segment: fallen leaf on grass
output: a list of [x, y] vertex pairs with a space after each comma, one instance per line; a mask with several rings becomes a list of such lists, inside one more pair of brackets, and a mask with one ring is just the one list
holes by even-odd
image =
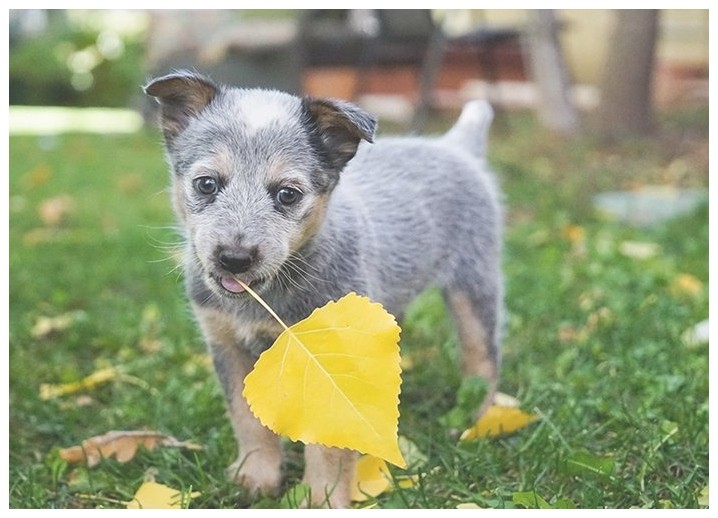
[[30, 188], [36, 188], [44, 185], [51, 179], [53, 174], [50, 168], [45, 163], [37, 166], [25, 173], [24, 178], [25, 181]]
[[400, 467], [407, 466], [398, 446], [398, 410], [400, 386], [399, 328], [394, 318], [382, 306], [354, 293], [349, 294], [316, 310], [307, 318], [290, 327], [286, 326], [258, 296], [248, 289], [286, 329], [268, 350], [263, 353], [245, 379], [244, 395], [252, 411], [263, 424], [278, 434], [286, 436], [292, 440], [350, 449], [380, 457]]
[[31, 336], [36, 339], [43, 339], [49, 336], [63, 331], [68, 328], [77, 321], [85, 317], [85, 313], [81, 311], [72, 311], [55, 317], [39, 316], [35, 324], [31, 330]]
[[[384, 460], [370, 455], [363, 455], [357, 462], [352, 488], [351, 500], [355, 502], [361, 502], [380, 495], [393, 489], [392, 478], [390, 474], [388, 466]], [[396, 484], [402, 488], [411, 488], [416, 482], [418, 476], [401, 476], [395, 478]]]
[[71, 214], [74, 210], [75, 204], [74, 199], [68, 195], [61, 195], [43, 200], [38, 207], [38, 214], [43, 223], [49, 226], [56, 226], [64, 222]]
[[489, 438], [512, 433], [526, 426], [539, 419], [536, 415], [526, 413], [519, 409], [514, 407], [506, 407], [493, 405], [487, 409], [485, 413], [477, 420], [473, 426], [464, 431], [460, 437], [461, 442], [478, 438]]
[[585, 240], [585, 235], [586, 233], [584, 228], [578, 225], [572, 224], [568, 224], [561, 229], [561, 233], [564, 239], [574, 244], [582, 242]]
[[385, 461], [376, 457], [364, 455], [360, 458], [357, 463], [352, 489], [351, 500], [357, 502], [365, 501], [370, 498], [375, 497], [391, 488], [391, 480], [386, 463]]
[[92, 467], [98, 464], [102, 459], [114, 456], [119, 463], [126, 463], [132, 459], [141, 445], [151, 451], [158, 446], [186, 448], [199, 451], [202, 447], [193, 443], [178, 440], [173, 437], [151, 431], [112, 431], [102, 435], [92, 437], [83, 441], [81, 445], [59, 450], [59, 456], [67, 462], [72, 463], [86, 462], [88, 467]]
[[155, 393], [158, 392], [143, 380], [134, 376], [125, 373], [118, 367], [107, 367], [99, 370], [78, 381], [60, 384], [52, 384], [44, 383], [39, 386], [40, 398], [43, 400], [48, 400], [75, 393], [85, 390], [91, 390], [100, 385], [112, 381], [119, 381], [131, 383], [151, 392]]
[[78, 381], [61, 384], [50, 384], [44, 383], [40, 385], [40, 399], [44, 400], [48, 400], [85, 390], [90, 390], [96, 386], [113, 380], [120, 376], [120, 371], [114, 367], [109, 367], [97, 371]]
[[698, 493], [697, 498], [697, 502], [700, 507], [708, 507], [709, 505], [709, 486], [707, 485], [703, 487], [703, 489]]
[[156, 482], [149, 481], [142, 484], [135, 493], [133, 500], [126, 504], [126, 509], [180, 509], [185, 508], [191, 499], [200, 496], [201, 492], [183, 493], [178, 490]]
[[676, 276], [671, 283], [670, 288], [673, 293], [677, 295], [692, 296], [697, 296], [703, 292], [703, 283], [696, 277], [690, 274], [681, 273]]

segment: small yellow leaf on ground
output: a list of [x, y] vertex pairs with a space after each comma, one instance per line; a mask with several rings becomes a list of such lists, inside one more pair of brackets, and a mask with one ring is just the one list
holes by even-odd
[[672, 282], [670, 287], [672, 292], [678, 295], [696, 296], [703, 292], [703, 283], [697, 278], [691, 274], [681, 273], [676, 276]]
[[481, 509], [481, 507], [475, 503], [471, 502], [467, 502], [469, 503], [461, 503], [456, 505], [456, 509]]
[[[351, 500], [355, 502], [362, 502], [386, 492], [392, 491], [393, 487], [392, 480], [388, 467], [385, 461], [371, 455], [363, 455], [358, 461], [356, 467], [354, 477], [352, 484], [352, 491]], [[396, 485], [401, 488], [409, 488], [413, 487], [418, 479], [418, 475], [409, 476], [403, 475], [394, 478]]]
[[173, 437], [151, 431], [112, 431], [100, 436], [95, 436], [83, 441], [81, 445], [59, 450], [60, 457], [67, 462], [72, 463], [86, 462], [89, 468], [95, 466], [104, 458], [115, 456], [117, 461], [124, 463], [130, 461], [135, 455], [140, 445], [152, 451], [156, 446], [178, 447], [196, 450], [203, 449], [198, 445], [187, 442], [179, 441]]
[[262, 354], [245, 380], [244, 396], [253, 412], [263, 424], [280, 435], [304, 442], [351, 449], [379, 457], [400, 467], [407, 466], [398, 447], [397, 429], [399, 414], [400, 370], [399, 339], [400, 329], [395, 320], [382, 306], [354, 293], [350, 293], [336, 302], [331, 302], [313, 312], [309, 317], [286, 329], [268, 350]]
[[119, 370], [114, 367], [110, 367], [99, 370], [78, 381], [62, 384], [46, 384], [44, 383], [40, 385], [40, 399], [45, 400], [54, 399], [66, 395], [75, 393], [84, 390], [89, 390], [100, 384], [114, 380], [121, 375]]
[[184, 508], [190, 499], [200, 496], [200, 492], [194, 492], [184, 495], [184, 502], [182, 493], [178, 490], [156, 482], [149, 481], [142, 484], [138, 489], [134, 496], [133, 500], [126, 504], [127, 509], [180, 509]]
[[352, 493], [351, 497], [352, 501], [360, 502], [379, 495], [391, 489], [391, 479], [387, 465], [385, 461], [376, 457], [369, 455], [364, 455], [357, 462], [354, 480], [352, 484]]
[[36, 188], [45, 185], [51, 179], [53, 174], [50, 168], [45, 163], [37, 166], [25, 173], [24, 179], [30, 188]]
[[578, 225], [573, 224], [569, 224], [565, 226], [561, 230], [563, 238], [572, 243], [577, 243], [582, 242], [585, 238], [585, 229]]
[[479, 418], [473, 426], [462, 433], [460, 440], [464, 441], [479, 438], [489, 438], [512, 433], [537, 420], [538, 416], [526, 413], [519, 409], [514, 407], [506, 407], [494, 405], [488, 408], [486, 412]]

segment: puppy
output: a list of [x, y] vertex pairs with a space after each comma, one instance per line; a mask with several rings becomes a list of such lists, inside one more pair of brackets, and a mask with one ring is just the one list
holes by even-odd
[[[171, 177], [173, 205], [185, 235], [184, 267], [186, 290], [222, 385], [238, 445], [238, 458], [228, 470], [231, 478], [253, 491], [276, 492], [280, 486], [282, 458], [279, 438], [252, 415], [242, 395], [243, 381], [261, 352], [271, 345], [282, 329], [245, 291], [237, 278], [260, 294], [288, 326], [308, 316], [313, 310], [352, 291], [370, 297], [400, 319], [408, 303], [429, 284], [440, 287], [457, 326], [464, 375], [481, 375], [491, 386], [482, 410], [491, 400], [498, 380], [502, 300], [501, 246], [502, 216], [499, 191], [485, 164], [486, 140], [493, 112], [486, 102], [475, 101], [466, 105], [456, 125], [443, 136], [432, 138], [383, 138], [373, 144], [377, 120], [351, 103], [330, 99], [302, 98], [275, 91], [231, 88], [191, 72], [181, 71], [151, 80], [144, 91], [157, 99]], [[311, 504], [332, 507], [349, 506], [356, 453], [346, 450], [307, 444], [304, 479], [311, 489]]]

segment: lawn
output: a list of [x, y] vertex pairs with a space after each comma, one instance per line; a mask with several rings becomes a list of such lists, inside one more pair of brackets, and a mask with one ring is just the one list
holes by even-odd
[[[459, 385], [454, 352], [456, 340], [437, 293], [430, 290], [411, 308], [402, 333], [402, 352], [413, 365], [403, 375], [399, 433], [415, 444], [426, 459], [412, 471], [418, 475], [412, 488], [399, 487], [363, 504], [384, 508], [453, 508], [462, 503], [492, 508], [547, 506], [589, 508], [692, 508], [707, 507], [708, 467], [708, 344], [686, 340], [686, 332], [708, 317], [708, 208], [651, 228], [637, 228], [604, 218], [590, 208], [593, 193], [656, 183], [674, 186], [707, 187], [708, 109], [666, 116], [660, 137], [602, 144], [589, 137], [558, 138], [541, 131], [529, 116], [518, 114], [501, 117], [492, 133], [490, 159], [505, 190], [507, 214], [505, 257], [507, 322], [500, 390], [520, 400], [522, 410], [538, 415], [539, 421], [508, 436], [459, 443], [437, 419], [453, 406]], [[202, 493], [188, 504], [193, 508], [287, 506], [286, 500], [252, 497], [224, 480], [224, 469], [235, 456], [235, 447], [219, 388], [187, 306], [173, 253], [176, 243], [159, 132], [147, 129], [128, 135], [15, 136], [10, 138], [9, 499], [11, 508], [115, 508], [130, 500], [144, 479], [152, 479], [182, 491]], [[65, 462], [57, 451], [110, 430], [155, 430], [202, 446], [201, 450], [174, 448], [141, 449], [127, 464], [109, 458], [92, 468]], [[40, 385], [72, 383], [105, 368], [119, 369], [109, 380], [63, 396], [42, 400]], [[301, 447], [289, 444], [286, 488], [301, 478]]]

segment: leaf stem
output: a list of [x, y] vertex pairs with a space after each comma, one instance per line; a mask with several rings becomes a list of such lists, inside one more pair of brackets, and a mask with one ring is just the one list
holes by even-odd
[[285, 324], [271, 307], [253, 290], [246, 284], [242, 281], [236, 277], [233, 278], [266, 310], [284, 329], [288, 331], [289, 327]]

